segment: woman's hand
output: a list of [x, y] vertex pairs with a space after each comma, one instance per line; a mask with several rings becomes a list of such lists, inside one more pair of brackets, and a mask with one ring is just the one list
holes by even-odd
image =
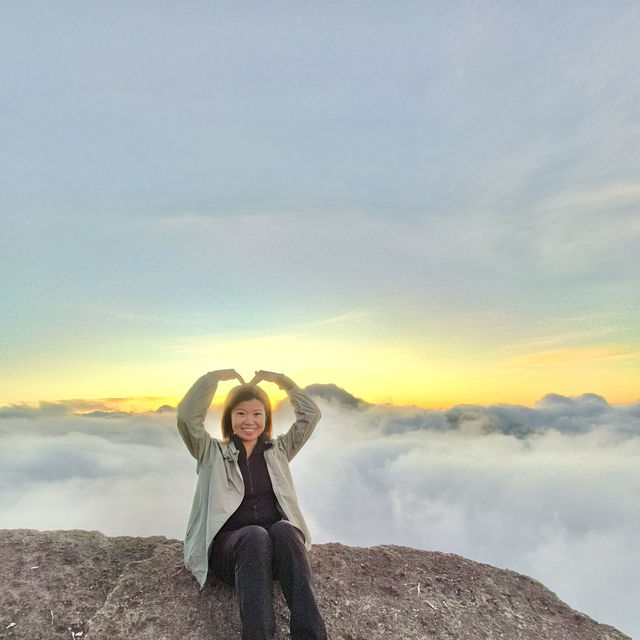
[[241, 375], [236, 372], [235, 369], [223, 369], [210, 372], [216, 376], [216, 378], [220, 381], [237, 379], [242, 384], [244, 384], [244, 380]]
[[293, 381], [282, 373], [278, 373], [262, 370], [255, 372], [255, 376], [249, 383], [256, 385], [260, 382], [263, 381], [271, 382], [277, 384], [280, 388], [286, 390], [296, 385]]

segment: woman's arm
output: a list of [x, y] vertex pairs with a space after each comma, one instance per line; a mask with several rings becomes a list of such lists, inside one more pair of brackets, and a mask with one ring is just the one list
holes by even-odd
[[198, 462], [198, 468], [201, 463], [206, 446], [210, 439], [204, 428], [204, 421], [219, 381], [237, 379], [242, 383], [244, 382], [240, 375], [233, 369], [226, 369], [208, 372], [197, 380], [178, 404], [177, 413], [178, 430], [189, 451]]
[[288, 460], [292, 459], [309, 438], [321, 417], [320, 410], [309, 394], [298, 386], [289, 378], [285, 375], [266, 371], [258, 371], [250, 383], [255, 384], [263, 380], [275, 383], [286, 392], [294, 410], [296, 419], [290, 429], [283, 435], [278, 438], [279, 445], [283, 447], [286, 452]]

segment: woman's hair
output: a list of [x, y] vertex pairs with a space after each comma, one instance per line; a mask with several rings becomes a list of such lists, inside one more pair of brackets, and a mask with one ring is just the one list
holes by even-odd
[[237, 405], [244, 401], [256, 399], [260, 401], [264, 407], [265, 411], [265, 429], [258, 439], [266, 442], [271, 439], [272, 431], [272, 410], [270, 400], [266, 392], [256, 385], [248, 383], [234, 387], [228, 394], [224, 404], [221, 423], [223, 439], [227, 442], [230, 441], [233, 434], [231, 420], [231, 412]]

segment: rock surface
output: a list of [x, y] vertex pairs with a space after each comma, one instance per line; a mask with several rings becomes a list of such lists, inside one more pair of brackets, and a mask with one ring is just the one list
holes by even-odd
[[[134, 640], [231, 640], [239, 637], [239, 621], [233, 587], [211, 579], [202, 591], [182, 565], [182, 542], [161, 538], [106, 537], [97, 532], [65, 531], [0, 530], [0, 638], [43, 640]], [[471, 561], [455, 555], [391, 546], [352, 548], [337, 544], [316, 545], [311, 553], [317, 597], [331, 640], [476, 640], [487, 639], [524, 640], [621, 640], [629, 637], [570, 608], [538, 582], [514, 572]], [[288, 610], [276, 586], [277, 640], [288, 638]]]

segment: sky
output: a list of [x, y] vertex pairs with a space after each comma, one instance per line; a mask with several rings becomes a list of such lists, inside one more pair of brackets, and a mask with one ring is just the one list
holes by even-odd
[[157, 398], [179, 399], [186, 382], [206, 370], [234, 367], [247, 377], [256, 369], [282, 370], [303, 383], [334, 382], [371, 401], [445, 408], [461, 402], [532, 404], [551, 391], [571, 396], [594, 392], [617, 404], [639, 399], [640, 241], [640, 84], [634, 81], [640, 61], [640, 6], [627, 2], [508, 3], [366, 2], [187, 2], [3, 3], [0, 72], [3, 153], [0, 162], [2, 359], [0, 405], [89, 398], [127, 398], [130, 407], [153, 408]]
[[[640, 548], [637, 543], [640, 519], [640, 403], [613, 406], [596, 394], [573, 397], [549, 394], [534, 405], [460, 405], [444, 411], [373, 403], [356, 409], [318, 398], [323, 417], [307, 445], [291, 463], [300, 504], [316, 543], [335, 542], [353, 546], [394, 544], [455, 554], [534, 577], [572, 607], [633, 637], [640, 637], [640, 614], [637, 606]], [[53, 403], [38, 407], [5, 407], [0, 413], [0, 528], [71, 529], [99, 530], [108, 535], [160, 535], [183, 540], [196, 479], [195, 462], [181, 442], [173, 409], [143, 413], [110, 412], [101, 404]], [[282, 433], [294, 419], [286, 401], [276, 409], [274, 432]], [[207, 418], [207, 428], [214, 437], [220, 437], [220, 409], [213, 408]], [[234, 383], [222, 383], [222, 394]]]
[[[638, 475], [631, 465], [638, 454], [640, 357], [640, 41], [640, 5], [632, 2], [301, 2], [40, 2], [0, 3], [0, 140], [0, 396], [2, 471], [0, 526], [98, 529], [114, 533], [181, 535], [194, 473], [176, 437], [171, 409], [199, 374], [232, 366], [248, 379], [257, 368], [284, 372], [301, 385], [332, 382], [374, 405], [365, 411], [348, 414], [325, 406], [325, 429], [295, 472], [316, 539], [363, 545], [387, 542], [454, 552], [533, 575], [573, 605], [626, 631], [640, 632], [628, 598], [637, 590]], [[166, 511], [142, 507], [159, 485], [166, 497]], [[344, 494], [357, 496], [362, 518], [345, 518]], [[336, 442], [347, 440], [340, 457], [331, 456]]]

